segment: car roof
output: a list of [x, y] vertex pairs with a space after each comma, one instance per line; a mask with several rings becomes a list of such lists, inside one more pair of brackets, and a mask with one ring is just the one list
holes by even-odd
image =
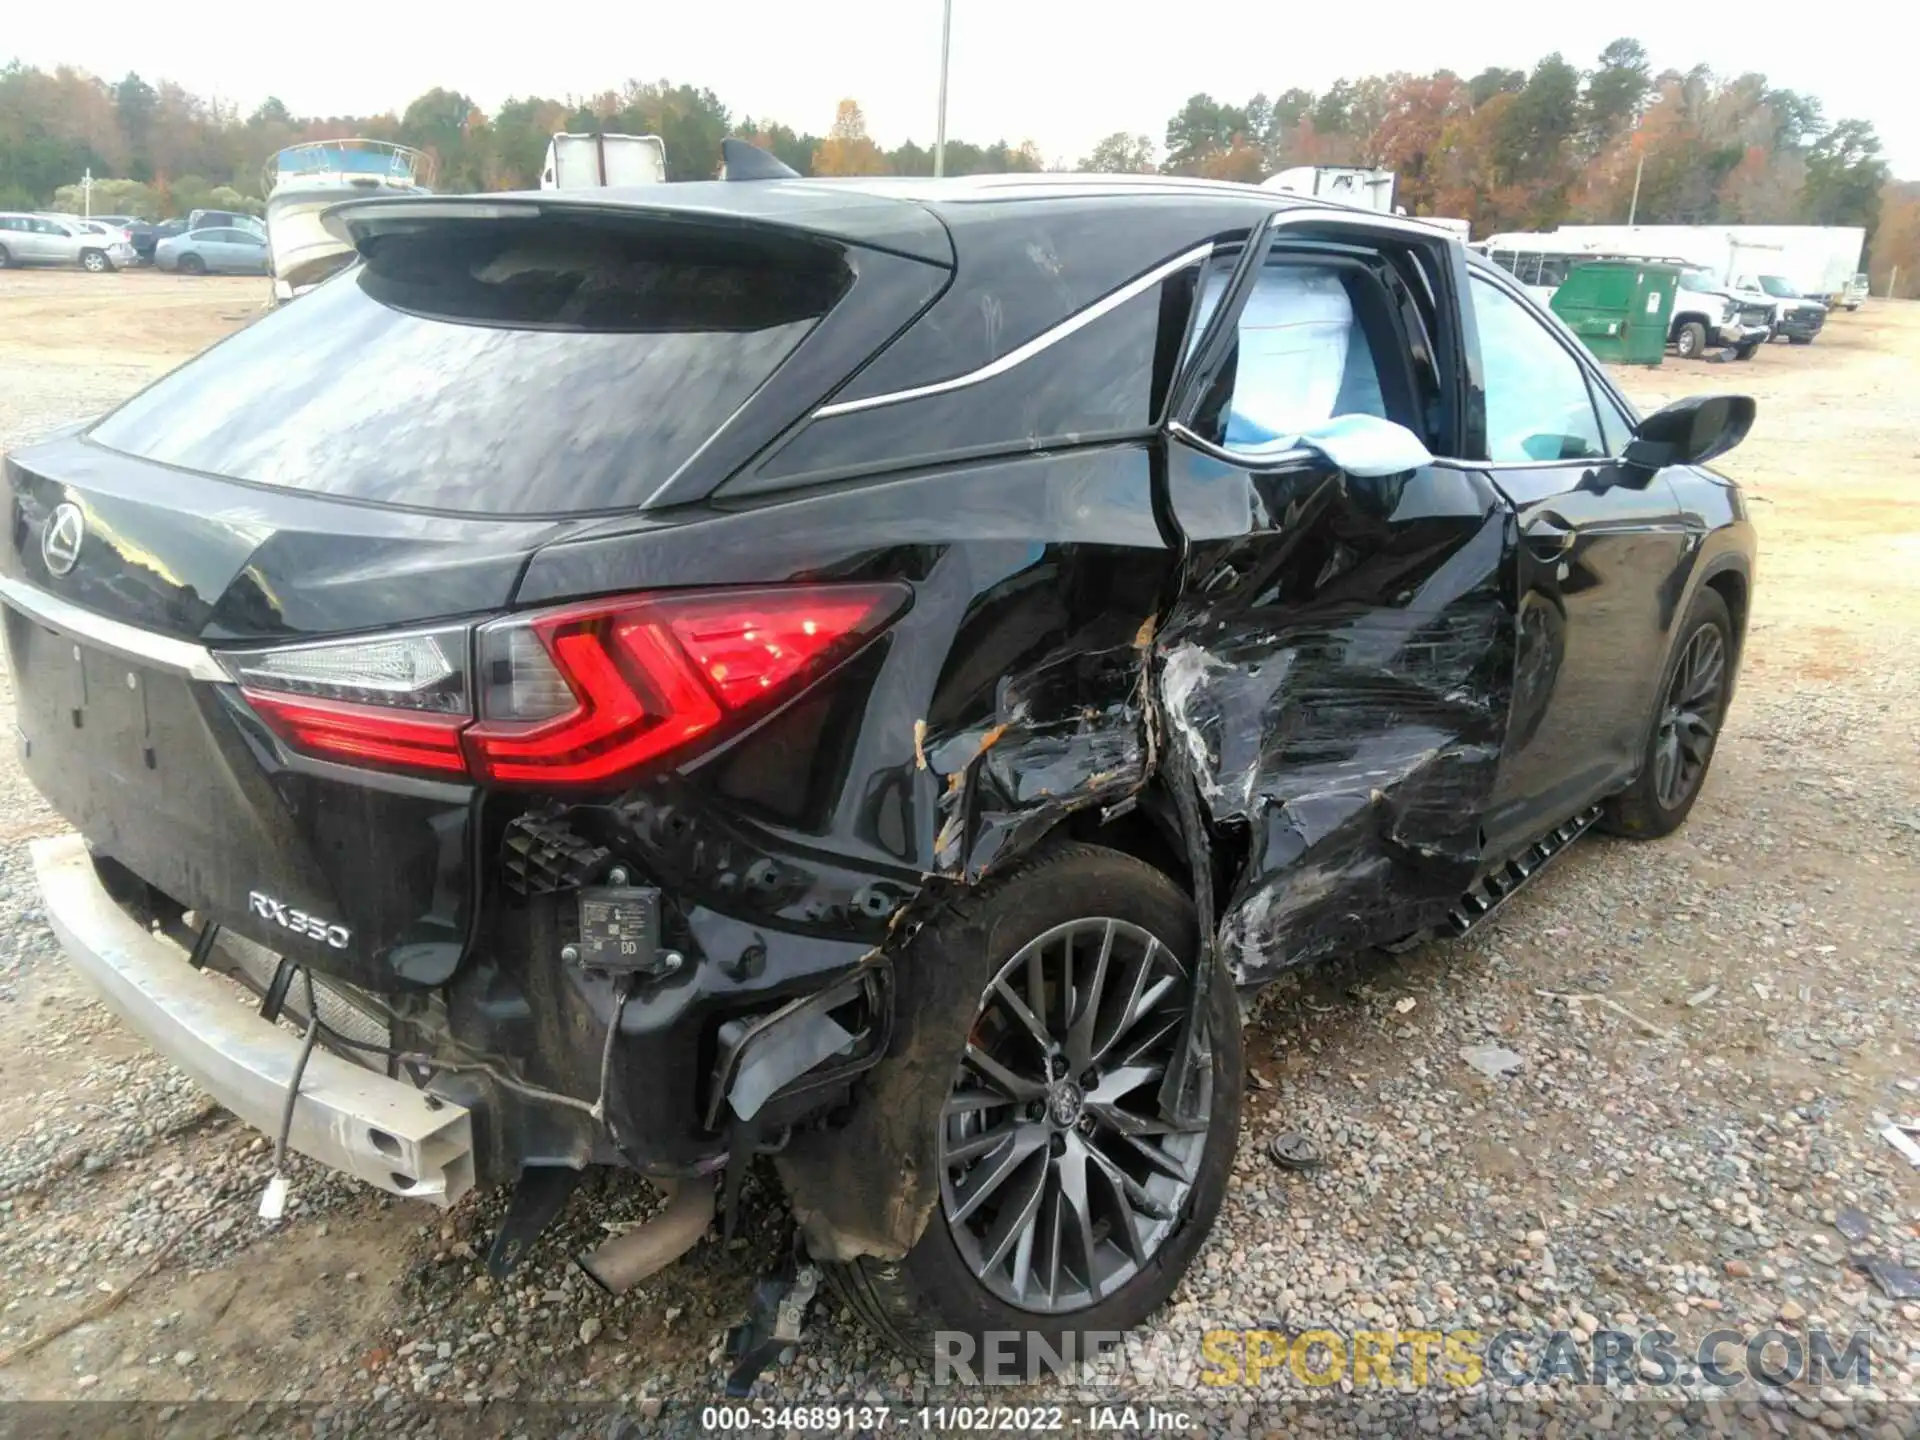
[[1333, 210], [1353, 208], [1242, 184], [1174, 176], [1049, 173], [932, 178], [892, 177], [838, 177], [695, 181], [646, 186], [500, 192], [466, 196], [381, 197], [347, 201], [326, 212], [342, 233], [382, 216], [398, 217], [408, 210], [449, 215], [458, 207], [537, 205], [543, 210], [651, 213], [770, 224], [946, 264], [953, 263], [956, 232], [986, 220], [1045, 223], [1045, 214], [1058, 210], [1107, 211], [1119, 225], [1129, 216], [1155, 211], [1166, 228], [1178, 228], [1177, 216], [1189, 219], [1196, 236], [1243, 224], [1273, 211], [1302, 206]]

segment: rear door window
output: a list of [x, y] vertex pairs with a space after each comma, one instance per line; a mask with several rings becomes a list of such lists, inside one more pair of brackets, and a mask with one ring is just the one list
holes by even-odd
[[163, 463], [258, 484], [418, 508], [470, 513], [563, 514], [636, 507], [703, 445], [779, 366], [844, 292], [848, 278], [838, 250], [806, 242], [548, 220], [533, 222], [468, 222], [379, 238], [369, 261], [265, 317], [135, 397], [92, 430], [101, 445]]
[[[1237, 317], [1234, 352], [1213, 381], [1194, 419], [1197, 434], [1231, 449], [1249, 449], [1272, 445], [1337, 417], [1361, 414], [1419, 426], [1408, 396], [1406, 348], [1395, 323], [1389, 293], [1376, 274], [1355, 263], [1320, 262], [1306, 254], [1276, 251], [1266, 262]], [[1201, 326], [1217, 305], [1227, 277], [1224, 268], [1208, 277], [1199, 302]]]

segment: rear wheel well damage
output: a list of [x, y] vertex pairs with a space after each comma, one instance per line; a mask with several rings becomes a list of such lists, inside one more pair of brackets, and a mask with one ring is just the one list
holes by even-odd
[[[851, 1103], [822, 1126], [798, 1130], [774, 1158], [783, 1188], [811, 1257], [841, 1264], [865, 1256], [898, 1261], [917, 1244], [938, 1204], [940, 1187], [937, 1149], [940, 1115], [977, 1009], [981, 955], [1010, 954], [1031, 937], [1032, 913], [1057, 900], [1056, 886], [1165, 885], [1150, 863], [1112, 848], [1068, 839], [1062, 828], [976, 885], [938, 884], [916, 906], [918, 921], [894, 955], [895, 1011], [886, 1058], [856, 1082]], [[1173, 885], [1184, 897], [1188, 887], [1176, 878]]]
[[1173, 801], [1156, 779], [1128, 802], [1106, 807], [1088, 807], [1069, 815], [1059, 831], [1073, 841], [1115, 850], [1139, 860], [1167, 876], [1184, 890], [1191, 892], [1191, 867]]

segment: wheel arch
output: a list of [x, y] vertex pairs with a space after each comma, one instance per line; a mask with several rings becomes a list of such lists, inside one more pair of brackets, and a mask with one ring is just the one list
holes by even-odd
[[1701, 583], [1719, 593], [1728, 610], [1733, 625], [1736, 654], [1743, 652], [1748, 620], [1751, 585], [1747, 569], [1736, 557], [1729, 557], [1704, 574]]

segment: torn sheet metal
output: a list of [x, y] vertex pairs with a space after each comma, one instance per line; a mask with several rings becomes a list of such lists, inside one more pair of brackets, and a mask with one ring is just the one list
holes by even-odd
[[1004, 858], [1022, 853], [1072, 810], [1134, 794], [1146, 781], [1152, 765], [1146, 692], [1152, 617], [1106, 615], [1031, 666], [998, 680], [993, 719], [937, 738], [916, 726], [916, 753], [941, 789], [932, 811], [939, 823], [931, 845], [931, 874], [975, 884]]
[[1169, 745], [1179, 745], [1236, 879], [1219, 907], [1219, 955], [1239, 984], [1259, 984], [1282, 970], [1437, 923], [1483, 862], [1478, 824], [1499, 761], [1511, 696], [1513, 614], [1503, 578], [1506, 515], [1480, 477], [1431, 468], [1376, 480], [1307, 467], [1289, 474], [1247, 477], [1254, 520], [1242, 536], [1196, 544], [1189, 557], [1185, 590], [1158, 642], [1158, 696]]

